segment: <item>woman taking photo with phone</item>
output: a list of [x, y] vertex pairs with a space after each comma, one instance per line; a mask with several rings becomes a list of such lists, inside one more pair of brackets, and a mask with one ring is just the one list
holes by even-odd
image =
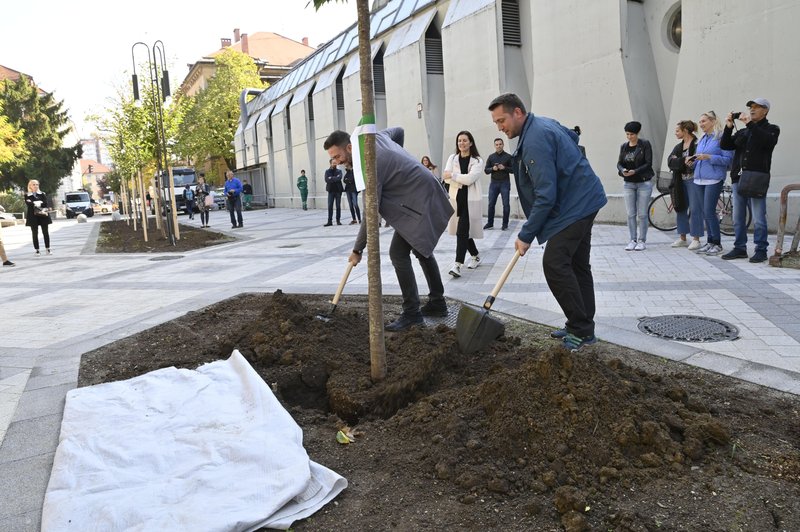
[[686, 157], [686, 166], [693, 169], [693, 187], [689, 187], [691, 208], [690, 223], [693, 235], [697, 234], [698, 238], [703, 235], [703, 221], [707, 230], [707, 243], [697, 248], [696, 252], [708, 255], [717, 255], [722, 251], [719, 221], [716, 214], [716, 208], [728, 168], [732, 160], [733, 151], [721, 150], [720, 145], [722, 126], [713, 110], [701, 115], [698, 121], [699, 128], [704, 134], [698, 142], [695, 155]]

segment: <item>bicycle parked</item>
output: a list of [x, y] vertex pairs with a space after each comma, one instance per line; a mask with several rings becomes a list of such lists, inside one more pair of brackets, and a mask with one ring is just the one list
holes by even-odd
[[[677, 230], [677, 219], [670, 194], [662, 193], [651, 200], [648, 211], [648, 221], [655, 229], [668, 232]], [[727, 236], [734, 236], [732, 186], [724, 185], [716, 206], [716, 214], [720, 222], [720, 232]], [[746, 219], [746, 228], [750, 227], [752, 219], [752, 211], [748, 203]]]

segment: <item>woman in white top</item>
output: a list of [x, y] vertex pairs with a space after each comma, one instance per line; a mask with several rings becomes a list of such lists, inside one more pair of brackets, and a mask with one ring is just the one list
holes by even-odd
[[455, 278], [461, 277], [461, 269], [468, 250], [472, 258], [466, 267], [470, 269], [477, 268], [480, 263], [480, 257], [474, 239], [483, 237], [482, 222], [482, 190], [480, 180], [483, 173], [483, 162], [479, 155], [472, 134], [468, 131], [460, 131], [457, 136], [455, 153], [449, 157], [443, 173], [444, 182], [449, 185], [450, 202], [455, 211], [449, 222], [448, 233], [456, 236], [457, 242], [455, 263], [449, 272]]

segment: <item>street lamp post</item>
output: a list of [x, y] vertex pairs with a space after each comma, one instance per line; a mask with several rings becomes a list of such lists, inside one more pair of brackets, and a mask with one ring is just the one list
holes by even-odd
[[[163, 104], [170, 93], [168, 74], [166, 67], [164, 44], [161, 40], [156, 40], [152, 47], [142, 42], [137, 42], [132, 45], [131, 50], [133, 69], [132, 81], [134, 98], [137, 102], [140, 98], [134, 53], [136, 46], [140, 45], [145, 47], [147, 51], [151, 86], [154, 120], [156, 131], [156, 140], [157, 172], [156, 179], [157, 194], [160, 198], [164, 187], [162, 180], [166, 176], [168, 183], [168, 196], [165, 200], [167, 212], [166, 220], [167, 236], [170, 243], [176, 246], [176, 240], [180, 238], [177, 225], [174, 184], [169, 163], [163, 117]], [[158, 216], [162, 216], [159, 211]]]

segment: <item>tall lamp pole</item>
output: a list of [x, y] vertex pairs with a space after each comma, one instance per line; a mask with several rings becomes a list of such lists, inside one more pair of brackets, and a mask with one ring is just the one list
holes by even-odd
[[164, 43], [160, 40], [156, 40], [152, 47], [142, 42], [137, 42], [132, 45], [131, 50], [133, 72], [132, 81], [134, 100], [138, 101], [140, 97], [134, 52], [136, 46], [144, 46], [147, 51], [149, 74], [150, 72], [151, 90], [156, 138], [157, 175], [156, 180], [157, 193], [160, 197], [165, 187], [163, 180], [166, 175], [168, 183], [167, 187], [169, 191], [165, 198], [167, 238], [174, 247], [179, 236], [177, 225], [174, 184], [169, 163], [163, 117], [163, 104], [170, 93], [168, 73], [166, 66]]

